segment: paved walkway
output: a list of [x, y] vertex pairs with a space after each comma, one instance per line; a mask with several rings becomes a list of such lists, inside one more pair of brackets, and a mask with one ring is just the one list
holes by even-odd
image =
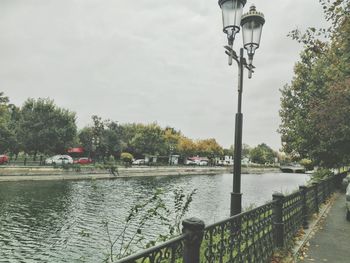
[[350, 222], [346, 221], [345, 214], [346, 214], [345, 201], [345, 195], [341, 194], [335, 201], [323, 223], [320, 223], [320, 225], [314, 236], [309, 241], [310, 245], [305, 258], [298, 262], [313, 262], [346, 263], [350, 263]]

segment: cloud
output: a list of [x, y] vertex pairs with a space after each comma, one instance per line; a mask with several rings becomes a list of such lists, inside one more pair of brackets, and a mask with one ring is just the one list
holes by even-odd
[[[226, 42], [221, 23], [221, 13], [216, 1], [186, 0], [171, 1], [151, 0], [127, 1], [69, 0], [2, 0], [0, 4], [0, 88], [17, 104], [22, 104], [27, 97], [50, 97], [59, 105], [77, 112], [79, 127], [88, 124], [93, 114], [122, 122], [148, 122], [157, 121], [162, 125], [171, 125], [181, 130], [188, 136], [194, 138], [214, 137], [225, 146], [232, 144], [237, 95], [237, 68], [227, 66], [227, 60], [222, 47]], [[323, 26], [321, 9], [316, 1], [294, 0], [277, 1], [269, 0], [257, 0], [257, 8], [264, 12], [266, 18], [261, 45], [255, 56], [256, 72], [251, 80], [244, 79], [243, 107], [244, 113], [244, 142], [255, 145], [264, 141], [276, 149], [280, 146], [280, 138], [276, 130], [278, 126], [279, 93], [278, 89], [291, 80], [293, 66], [302, 47], [285, 36], [295, 27], [304, 28], [308, 25]], [[238, 36], [235, 45], [236, 50], [241, 45], [242, 38]]]

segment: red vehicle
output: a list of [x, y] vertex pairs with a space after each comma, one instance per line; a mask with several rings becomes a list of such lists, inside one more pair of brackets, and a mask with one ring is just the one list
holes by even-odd
[[83, 158], [80, 158], [74, 161], [74, 163], [79, 164], [89, 164], [93, 162], [91, 158], [85, 157], [81, 157]]
[[9, 162], [9, 157], [6, 155], [0, 155], [0, 164], [5, 164]]

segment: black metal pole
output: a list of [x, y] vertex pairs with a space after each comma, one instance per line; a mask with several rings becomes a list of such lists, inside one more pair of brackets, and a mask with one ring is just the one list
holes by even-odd
[[231, 194], [231, 204], [230, 215], [233, 216], [241, 213], [242, 209], [242, 204], [241, 181], [241, 165], [242, 143], [242, 133], [243, 115], [241, 111], [242, 98], [243, 84], [243, 71], [244, 67], [243, 56], [243, 48], [240, 49], [240, 54], [238, 66], [239, 66], [238, 75], [238, 110], [236, 114], [235, 121], [235, 129], [234, 152], [234, 156], [233, 179], [233, 191]]

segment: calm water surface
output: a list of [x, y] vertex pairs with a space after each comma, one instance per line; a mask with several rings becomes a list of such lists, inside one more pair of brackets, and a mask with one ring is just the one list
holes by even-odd
[[[230, 194], [232, 187], [232, 175], [228, 174], [214, 175], [135, 178], [108, 180], [85, 181], [22, 182], [0, 183], [0, 262], [101, 262], [107, 253], [108, 245], [108, 239], [102, 221], [108, 221], [114, 235], [124, 226], [124, 221], [130, 207], [139, 200], [150, 197], [155, 188], [164, 188], [164, 198], [170, 209], [173, 205], [173, 189], [182, 188], [187, 192], [198, 189], [186, 218], [194, 216], [200, 218], [209, 224], [229, 216]], [[271, 199], [271, 195], [275, 191], [289, 193], [297, 189], [299, 185], [307, 182], [308, 176], [303, 174], [267, 173], [269, 174], [246, 174], [242, 176], [243, 206], [260, 205]], [[152, 239], [165, 230], [155, 222], [148, 226], [144, 234]]]

